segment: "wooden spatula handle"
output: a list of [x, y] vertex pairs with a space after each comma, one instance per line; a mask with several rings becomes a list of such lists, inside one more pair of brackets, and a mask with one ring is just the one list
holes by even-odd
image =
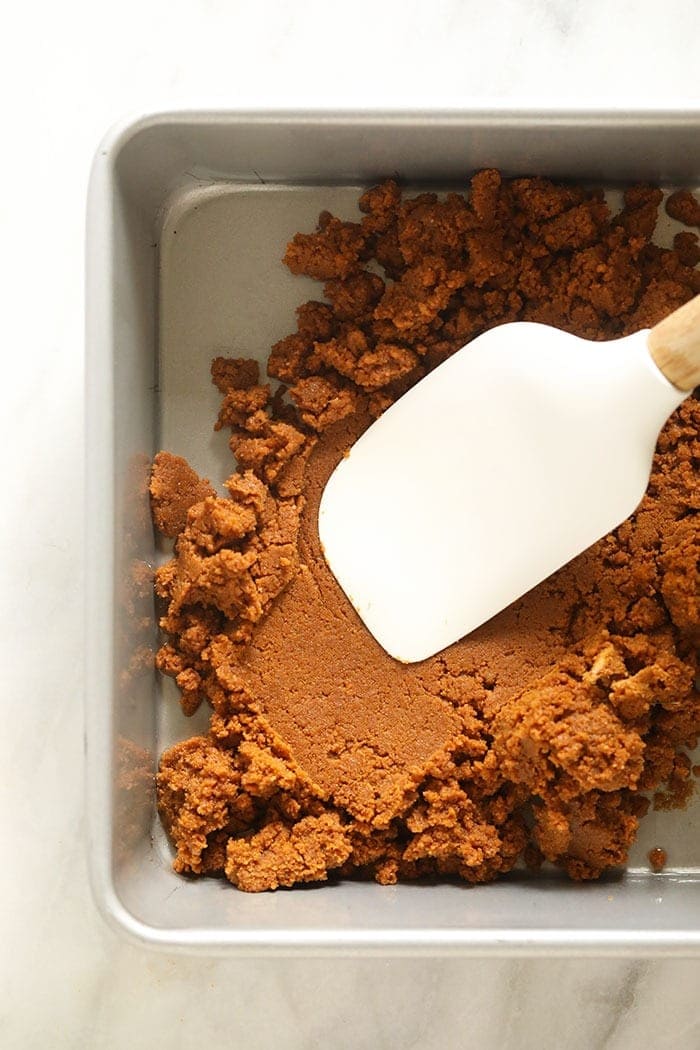
[[652, 358], [660, 370], [670, 382], [680, 390], [689, 391], [700, 384], [700, 294], [652, 328], [647, 338], [647, 344]]

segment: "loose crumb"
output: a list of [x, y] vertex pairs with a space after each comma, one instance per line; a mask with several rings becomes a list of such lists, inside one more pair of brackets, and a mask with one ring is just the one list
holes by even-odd
[[667, 861], [667, 855], [665, 850], [659, 847], [655, 847], [649, 851], [648, 856], [649, 862], [652, 869], [655, 873], [660, 873], [666, 865]]
[[208, 496], [215, 496], [215, 490], [207, 479], [201, 479], [183, 458], [162, 450], [157, 454], [154, 460], [150, 483], [151, 508], [155, 526], [164, 535], [172, 538], [178, 535], [186, 525], [188, 509]]
[[670, 195], [666, 203], [666, 210], [669, 216], [689, 226], [700, 226], [700, 202], [695, 198], [693, 194], [686, 190], [680, 190]]

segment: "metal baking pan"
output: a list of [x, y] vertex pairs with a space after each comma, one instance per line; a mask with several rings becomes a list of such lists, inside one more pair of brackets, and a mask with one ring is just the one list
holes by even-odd
[[[684, 812], [648, 815], [626, 873], [587, 885], [518, 873], [489, 886], [407, 885], [388, 887], [354, 882], [256, 895], [245, 894], [218, 880], [186, 880], [171, 871], [171, 851], [155, 816], [152, 775], [161, 748], [204, 728], [206, 717], [185, 720], [167, 683], [158, 682], [151, 663], [157, 636], [148, 570], [159, 558], [147, 506], [149, 457], [161, 446], [183, 455], [212, 479], [226, 478], [232, 464], [224, 436], [212, 433], [218, 397], [208, 378], [209, 359], [221, 350], [265, 360], [272, 343], [292, 329], [294, 306], [319, 292], [316, 283], [292, 277], [279, 262], [287, 240], [295, 231], [310, 229], [324, 207], [351, 218], [360, 188], [396, 171], [408, 183], [461, 186], [476, 168], [495, 165], [508, 174], [539, 174], [618, 187], [628, 181], [649, 180], [668, 187], [700, 183], [700, 112], [490, 111], [405, 113], [193, 113], [148, 115], [112, 131], [96, 154], [89, 191], [87, 261], [87, 495], [86, 693], [89, 853], [94, 895], [105, 918], [131, 937], [154, 946], [212, 952], [517, 953], [700, 954], [700, 798]], [[667, 849], [670, 867], [652, 875], [645, 855], [653, 845]]]

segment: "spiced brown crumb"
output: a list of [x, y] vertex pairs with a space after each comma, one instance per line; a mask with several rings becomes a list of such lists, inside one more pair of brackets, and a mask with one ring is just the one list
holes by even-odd
[[342, 221], [326, 214], [320, 217], [318, 231], [312, 234], [297, 234], [287, 248], [284, 261], [292, 273], [305, 275], [324, 281], [336, 278], [347, 278], [359, 265], [360, 261], [359, 257], [364, 245], [364, 234], [360, 225]]
[[688, 267], [695, 267], [700, 261], [700, 245], [698, 235], [688, 231], [682, 231], [675, 234], [673, 242], [675, 251], [682, 264]]
[[189, 465], [185, 459], [162, 450], [154, 457], [150, 482], [150, 493], [152, 516], [157, 529], [165, 536], [174, 537], [185, 527], [189, 508], [209, 496], [215, 495], [215, 490], [208, 480], [201, 478]]
[[666, 210], [669, 216], [689, 226], [700, 226], [700, 203], [690, 191], [686, 190], [678, 190], [669, 196], [666, 202]]
[[248, 390], [258, 384], [259, 378], [259, 366], [256, 360], [240, 358], [228, 358], [220, 356], [212, 360], [211, 369], [212, 380], [223, 395], [233, 390], [240, 391]]
[[342, 387], [330, 380], [319, 376], [300, 380], [290, 388], [290, 393], [299, 410], [301, 418], [306, 424], [315, 430], [320, 431], [352, 414], [358, 407], [358, 396], [350, 389]]
[[649, 863], [652, 869], [655, 873], [659, 873], [663, 870], [667, 863], [667, 854], [665, 850], [659, 847], [655, 847], [650, 850], [648, 854]]

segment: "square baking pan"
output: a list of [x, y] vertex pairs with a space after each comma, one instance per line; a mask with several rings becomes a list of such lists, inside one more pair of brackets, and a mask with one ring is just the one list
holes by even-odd
[[[517, 953], [700, 953], [700, 799], [679, 813], [648, 814], [625, 872], [591, 884], [572, 884], [562, 877], [518, 872], [488, 886], [406, 884], [390, 887], [354, 881], [253, 895], [236, 891], [223, 880], [187, 880], [171, 870], [172, 853], [154, 812], [153, 773], [162, 747], [204, 729], [206, 711], [188, 720], [181, 715], [171, 681], [159, 682], [152, 667], [157, 638], [150, 569], [164, 557], [151, 528], [147, 490], [150, 458], [161, 446], [186, 457], [215, 483], [229, 475], [232, 464], [225, 437], [212, 431], [219, 399], [209, 380], [209, 360], [219, 352], [265, 360], [273, 343], [294, 328], [294, 307], [319, 292], [316, 282], [292, 277], [280, 261], [286, 242], [298, 230], [311, 230], [321, 209], [353, 218], [360, 189], [394, 173], [409, 185], [463, 188], [474, 169], [495, 166], [508, 175], [535, 174], [602, 185], [614, 196], [626, 182], [648, 180], [668, 188], [700, 183], [700, 112], [516, 111], [495, 108], [488, 111], [401, 113], [185, 113], [147, 115], [112, 131], [96, 154], [89, 191], [87, 265], [87, 510], [86, 681], [88, 846], [93, 890], [104, 917], [123, 932], [148, 945], [212, 952]], [[645, 854], [655, 845], [667, 850], [668, 868], [652, 875]], [[663, 244], [673, 235], [673, 225], [663, 219], [658, 234]]]

